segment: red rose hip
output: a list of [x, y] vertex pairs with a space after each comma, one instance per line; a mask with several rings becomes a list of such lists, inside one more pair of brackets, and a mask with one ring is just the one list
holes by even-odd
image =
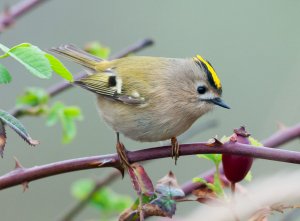
[[[253, 158], [249, 157], [243, 156], [234, 155], [225, 153], [226, 154], [222, 154], [222, 163], [224, 171], [224, 173], [226, 177], [231, 183], [235, 183], [239, 182], [245, 178], [251, 167], [253, 162]], [[242, 128], [236, 129], [234, 130], [234, 134], [230, 137], [230, 141], [228, 142], [232, 142], [232, 141], [244, 144], [250, 144], [248, 137], [250, 136], [250, 134], [246, 132], [245, 127], [240, 127]]]

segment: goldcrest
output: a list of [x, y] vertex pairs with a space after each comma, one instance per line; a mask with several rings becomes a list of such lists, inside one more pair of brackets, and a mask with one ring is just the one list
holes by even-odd
[[[96, 94], [99, 108], [101, 115], [107, 124], [113, 128], [117, 133], [121, 133], [134, 140], [146, 142], [162, 141], [172, 139], [172, 146], [179, 146], [175, 138], [187, 130], [188, 130], [195, 121], [204, 114], [210, 111], [216, 105], [226, 108], [230, 108], [221, 100], [222, 88], [220, 80], [211, 64], [199, 55], [192, 58], [183, 59], [158, 57], [131, 56], [109, 61], [101, 59], [71, 45], [65, 45], [51, 50], [79, 63], [93, 72], [74, 83]], [[176, 149], [177, 154], [180, 149]]]

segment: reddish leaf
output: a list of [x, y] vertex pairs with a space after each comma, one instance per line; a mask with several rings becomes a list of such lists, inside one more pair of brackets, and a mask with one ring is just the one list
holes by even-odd
[[197, 189], [193, 190], [192, 193], [194, 195], [198, 198], [206, 198], [213, 199], [217, 198], [217, 196], [215, 192], [209, 188], [207, 187], [199, 189]]
[[170, 217], [171, 219], [172, 215], [171, 217], [167, 212], [162, 209], [157, 205], [153, 204], [145, 204], [143, 207], [143, 209], [145, 216], [155, 216]]
[[151, 180], [146, 172], [143, 167], [139, 164], [135, 163], [136, 164], [132, 164], [131, 167], [128, 168], [128, 172], [135, 190], [138, 194], [139, 195], [143, 194], [147, 196], [150, 196], [154, 194], [154, 188]]
[[209, 188], [207, 187], [204, 188], [193, 190], [192, 194], [198, 198], [196, 200], [201, 203], [205, 203], [205, 204], [209, 202], [217, 199], [217, 194]]
[[[164, 201], [162, 200], [156, 200], [151, 202], [154, 202], [152, 203], [147, 203], [143, 205], [143, 211], [144, 217], [154, 216], [169, 217], [173, 217], [171, 216], [175, 213], [176, 205], [174, 200], [173, 203], [164, 203]], [[119, 218], [119, 221], [138, 221], [140, 220], [139, 215], [140, 217], [139, 211], [138, 209], [134, 210], [131, 209], [133, 208], [129, 208], [122, 213]], [[172, 208], [169, 212], [166, 208], [169, 208], [167, 207]]]

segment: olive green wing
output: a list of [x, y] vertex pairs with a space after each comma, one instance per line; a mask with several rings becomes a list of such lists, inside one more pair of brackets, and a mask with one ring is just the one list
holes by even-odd
[[64, 57], [81, 65], [92, 70], [94, 70], [96, 69], [96, 65], [104, 61], [104, 60], [89, 53], [71, 44], [66, 44], [58, 47], [54, 47], [48, 50], [50, 51], [58, 54]]
[[127, 104], [137, 105], [142, 104], [146, 101], [141, 97], [128, 94], [127, 93], [126, 87], [124, 87], [122, 79], [116, 75], [113, 71], [107, 70], [108, 71], [96, 73], [82, 78], [74, 82], [74, 84], [78, 85], [83, 88], [88, 90], [99, 95], [102, 95], [124, 103]]

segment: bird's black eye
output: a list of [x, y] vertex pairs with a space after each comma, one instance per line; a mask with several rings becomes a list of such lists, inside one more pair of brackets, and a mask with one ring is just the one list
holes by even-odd
[[204, 86], [199, 86], [197, 89], [198, 93], [200, 94], [204, 94], [207, 90], [208, 89]]

